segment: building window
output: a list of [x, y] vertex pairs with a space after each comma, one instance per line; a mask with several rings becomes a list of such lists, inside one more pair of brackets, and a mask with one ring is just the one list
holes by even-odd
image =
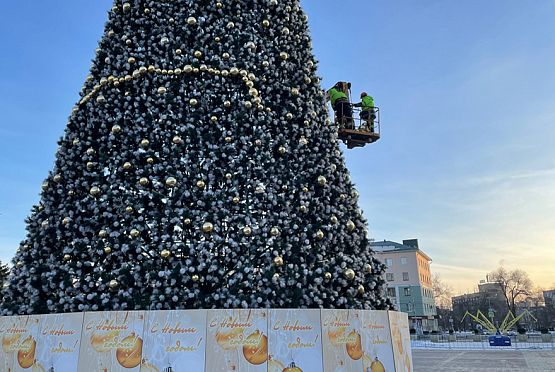
[[407, 296], [411, 296], [411, 288], [409, 287], [405, 287], [404, 290], [404, 295]]
[[407, 311], [410, 312], [414, 311], [414, 307], [412, 303], [408, 303], [407, 306]]
[[395, 288], [387, 288], [387, 293], [388, 297], [396, 297], [396, 293]]
[[386, 280], [389, 281], [394, 281], [394, 274], [392, 273], [386, 273]]
[[401, 257], [400, 260], [402, 265], [408, 264], [407, 263], [407, 257]]
[[403, 272], [403, 281], [409, 281], [409, 273], [407, 272]]
[[385, 263], [388, 268], [392, 266], [393, 264], [393, 259], [390, 258], [386, 258], [385, 261]]

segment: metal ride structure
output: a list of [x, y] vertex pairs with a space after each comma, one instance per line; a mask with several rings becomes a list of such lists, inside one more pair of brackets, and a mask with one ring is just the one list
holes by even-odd
[[349, 150], [358, 147], [363, 147], [367, 144], [373, 143], [380, 139], [380, 112], [379, 107], [374, 107], [372, 112], [368, 120], [360, 118], [361, 110], [352, 105], [351, 82], [338, 82], [336, 85], [339, 91], [343, 92], [348, 97], [348, 101], [351, 106], [352, 116], [345, 116], [339, 120], [336, 115], [334, 119], [339, 128], [338, 133], [338, 138], [346, 144]]
[[474, 321], [495, 335], [489, 337], [490, 346], [511, 346], [511, 339], [506, 335], [508, 331], [524, 317], [529, 316], [536, 321], [536, 319], [527, 309], [523, 313], [516, 317], [511, 311], [508, 312], [500, 326], [496, 327], [490, 319], [479, 310], [478, 310], [476, 316], [467, 311], [461, 321], [462, 324], [468, 315]]

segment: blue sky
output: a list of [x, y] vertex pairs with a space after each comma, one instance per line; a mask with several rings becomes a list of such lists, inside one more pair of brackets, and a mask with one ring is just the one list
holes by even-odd
[[[540, 286], [555, 285], [555, 123], [555, 1], [478, 0], [456, 1], [432, 0], [420, 1], [302, 0], [310, 22], [319, 71], [327, 87], [339, 80], [352, 81], [355, 95], [364, 89], [373, 95], [382, 113], [382, 140], [372, 146], [346, 152], [348, 165], [361, 192], [361, 202], [374, 239], [399, 240], [418, 237], [421, 247], [434, 259], [432, 270], [439, 273], [459, 292], [470, 291], [479, 279], [502, 263], [509, 268], [524, 268]], [[0, 208], [0, 260], [8, 262], [24, 235], [24, 219], [38, 198], [41, 182], [53, 164], [55, 148], [88, 70], [111, 0], [62, 0], [51, 2], [28, 0], [4, 4], [0, 18]]]

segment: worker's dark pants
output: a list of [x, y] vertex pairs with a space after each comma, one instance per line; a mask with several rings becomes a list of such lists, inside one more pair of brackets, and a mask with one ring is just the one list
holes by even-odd
[[376, 116], [373, 109], [369, 109], [371, 110], [367, 110], [361, 111], [360, 116], [360, 118], [364, 121], [366, 121], [368, 125], [368, 129], [371, 131], [374, 131], [374, 120]]
[[352, 109], [350, 103], [346, 100], [338, 100], [335, 104], [335, 108], [336, 118], [340, 125], [340, 126], [345, 127], [350, 129], [354, 128], [354, 121], [352, 118]]

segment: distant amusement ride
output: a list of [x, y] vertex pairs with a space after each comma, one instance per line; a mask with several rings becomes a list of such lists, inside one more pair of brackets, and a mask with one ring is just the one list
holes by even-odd
[[331, 102], [335, 117], [335, 123], [339, 126], [338, 134], [338, 138], [346, 144], [349, 149], [357, 147], [363, 147], [367, 144], [373, 143], [380, 139], [380, 113], [379, 108], [375, 106], [373, 97], [364, 92], [360, 96], [361, 102], [353, 104], [351, 98], [351, 82], [337, 82], [332, 88], [327, 91], [327, 100]]

